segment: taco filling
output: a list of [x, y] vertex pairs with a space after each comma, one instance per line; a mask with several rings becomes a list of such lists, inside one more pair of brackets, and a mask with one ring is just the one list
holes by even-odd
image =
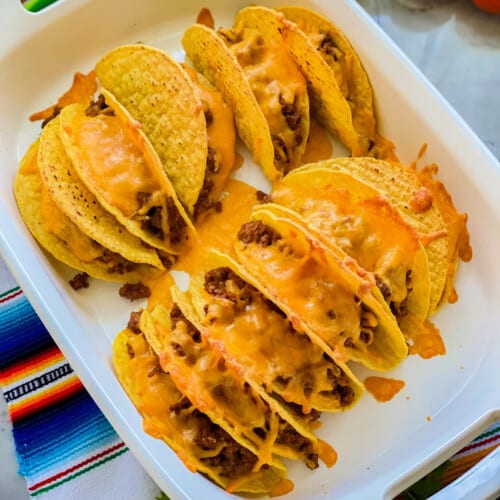
[[279, 43], [275, 40], [266, 39], [257, 29], [245, 27], [244, 22], [231, 29], [219, 29], [218, 33], [224, 40], [229, 49], [236, 57], [246, 76], [256, 99], [267, 121], [274, 149], [275, 166], [284, 174], [299, 165], [308, 136], [309, 118], [306, 108], [308, 100], [305, 80], [290, 55], [284, 43]]
[[235, 148], [236, 136], [232, 112], [216, 89], [201, 81], [199, 75], [188, 65], [183, 66], [187, 72], [198, 94], [202, 104], [207, 128], [207, 138], [208, 142], [205, 174], [203, 184], [194, 208], [194, 218], [198, 218], [204, 213], [211, 209], [218, 209], [218, 200], [227, 179], [235, 163]]
[[[203, 407], [205, 412], [213, 421], [217, 421], [228, 433], [258, 456], [261, 462], [266, 463], [270, 460], [273, 454], [290, 458], [302, 458], [310, 469], [318, 467], [319, 453], [324, 451], [324, 446], [319, 451], [317, 442], [303, 436], [293, 427], [279, 416], [242, 377], [229, 366], [221, 354], [211, 349], [196, 326], [188, 319], [177, 303], [173, 303], [170, 310], [162, 304], [156, 306], [151, 313], [142, 312], [141, 325], [148, 341], [158, 355], [163, 369], [168, 372], [180, 390], [199, 407]], [[190, 309], [184, 300], [183, 309]]]
[[339, 247], [348, 255], [356, 259], [361, 267], [375, 274], [376, 284], [391, 310], [398, 320], [409, 313], [425, 320], [429, 306], [430, 292], [426, 255], [416, 232], [384, 198], [378, 195], [363, 197], [360, 191], [350, 190], [349, 177], [343, 184], [345, 177], [318, 168], [316, 171], [296, 171], [285, 179], [272, 193], [273, 201], [288, 207], [300, 214], [314, 230]]

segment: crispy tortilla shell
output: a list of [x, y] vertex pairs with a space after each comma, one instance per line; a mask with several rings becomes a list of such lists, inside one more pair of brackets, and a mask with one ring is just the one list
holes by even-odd
[[95, 197], [87, 188], [78, 176], [60, 138], [60, 117], [58, 116], [48, 123], [42, 130], [38, 155], [38, 166], [45, 186], [61, 211], [88, 236], [113, 252], [118, 253], [128, 260], [151, 265], [159, 269], [164, 268], [155, 249], [145, 247], [140, 239], [132, 234], [101, 206]]
[[112, 111], [108, 113], [99, 113], [94, 116], [88, 116], [83, 105], [75, 104], [65, 107], [60, 114], [60, 136], [69, 157], [78, 176], [104, 209], [110, 213], [133, 234], [149, 245], [171, 253], [177, 253], [180, 245], [190, 234], [194, 233], [194, 229], [169, 180], [162, 168], [161, 163], [155, 151], [137, 123], [106, 89], [102, 89], [106, 104]]
[[428, 315], [433, 315], [440, 303], [446, 283], [448, 270], [448, 234], [444, 220], [434, 202], [432, 192], [421, 183], [414, 169], [396, 163], [364, 157], [362, 158], [338, 158], [324, 161], [319, 164], [304, 165], [301, 169], [307, 170], [320, 168], [333, 170], [346, 174], [350, 184], [357, 189], [381, 193], [386, 196], [390, 204], [397, 208], [407, 222], [416, 230], [425, 249], [427, 257], [430, 280], [430, 302]]
[[[113, 365], [119, 380], [127, 394], [143, 418], [143, 426], [147, 433], [166, 442], [190, 471], [202, 473], [229, 492], [257, 495], [271, 494], [275, 491], [285, 493], [293, 488], [293, 484], [284, 478], [286, 470], [282, 463], [277, 461], [267, 467], [262, 467], [258, 470], [252, 470], [252, 463], [256, 463], [256, 457], [251, 459], [252, 454], [240, 446], [226, 433], [215, 424], [201, 411], [195, 408], [178, 389], [170, 376], [161, 369], [158, 358], [145, 339], [144, 335], [135, 333], [128, 328], [117, 334], [113, 344]], [[223, 466], [229, 460], [233, 460], [232, 468]], [[248, 454], [247, 461], [238, 460]], [[205, 439], [208, 445], [203, 445]]]
[[207, 155], [207, 131], [203, 108], [192, 82], [180, 64], [163, 51], [143, 44], [134, 44], [117, 47], [103, 56], [96, 65], [96, 74], [103, 87], [109, 90], [141, 126], [157, 153], [165, 170], [175, 189], [179, 198], [189, 214], [193, 215], [195, 205], [203, 186]]
[[290, 45], [293, 54], [309, 82], [313, 106], [318, 115], [333, 134], [338, 136], [342, 143], [349, 148], [353, 156], [362, 156], [367, 155], [385, 159], [396, 160], [393, 144], [377, 133], [373, 93], [368, 77], [356, 52], [345, 36], [331, 21], [307, 8], [293, 6], [276, 9], [294, 24], [285, 25], [283, 36]]
[[96, 278], [109, 281], [126, 282], [137, 282], [144, 278], [151, 277], [159, 273], [157, 269], [146, 264], [139, 264], [128, 261], [121, 256], [110, 251], [89, 237], [61, 211], [42, 182], [38, 167], [38, 161], [39, 139], [30, 146], [22, 160], [15, 181], [15, 195], [17, 204], [22, 217], [26, 225], [39, 244], [54, 257], [65, 264]]

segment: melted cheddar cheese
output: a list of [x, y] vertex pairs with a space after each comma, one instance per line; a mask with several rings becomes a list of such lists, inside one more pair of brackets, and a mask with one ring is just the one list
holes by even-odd
[[[289, 53], [288, 49], [284, 43], [267, 40], [255, 29], [238, 26], [232, 30], [219, 30], [231, 51], [235, 56], [246, 75], [256, 99], [267, 121], [275, 150], [275, 163], [280, 170], [286, 172], [299, 164], [301, 158], [297, 156], [297, 147], [307, 139], [302, 133], [303, 129], [297, 125], [290, 126], [282, 109], [285, 104], [294, 107], [296, 112], [302, 113], [305, 111], [300, 108], [300, 102], [307, 98], [307, 89], [305, 80]], [[299, 122], [308, 120], [307, 116], [301, 116]]]
[[[81, 152], [87, 152], [82, 157], [81, 167], [85, 177], [100, 194], [108, 204], [119, 209], [125, 217], [130, 218], [141, 209], [145, 213], [152, 207], [160, 203], [163, 196], [163, 182], [147, 162], [142, 147], [135, 138], [135, 134], [116, 116], [111, 116], [100, 114], [94, 117], [78, 115], [78, 120], [74, 120], [69, 133], [75, 136], [74, 140], [79, 146]], [[139, 192], [152, 194], [146, 204], [141, 207], [136, 196]]]
[[[286, 402], [300, 405], [304, 414], [310, 413], [313, 408], [319, 410], [337, 410], [350, 403], [354, 394], [344, 373], [331, 359], [325, 356], [322, 349], [310, 341], [308, 337], [294, 330], [287, 318], [279, 311], [270, 306], [269, 302], [253, 287], [242, 290], [237, 283], [230, 279], [225, 283], [226, 291], [235, 296], [244, 296], [235, 303], [222, 297], [204, 294], [206, 315], [203, 322], [207, 330], [207, 338], [212, 348], [219, 350], [224, 356], [237, 364], [246, 378], [256, 381], [268, 394], [276, 394]], [[349, 395], [348, 401], [343, 399], [341, 385]]]

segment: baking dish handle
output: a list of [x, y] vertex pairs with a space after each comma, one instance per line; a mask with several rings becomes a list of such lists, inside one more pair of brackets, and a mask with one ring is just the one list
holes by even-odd
[[63, 0], [59, 0], [48, 6], [40, 12], [30, 12], [24, 8], [20, 0], [4, 0], [1, 5], [0, 28], [0, 60], [6, 55], [16, 46], [24, 40], [43, 27], [45, 23], [41, 21], [41, 17], [52, 16], [53, 14], [52, 10], [67, 2]]
[[486, 500], [496, 498], [500, 490], [500, 446], [485, 457], [479, 462], [460, 477], [429, 498], [429, 500]]

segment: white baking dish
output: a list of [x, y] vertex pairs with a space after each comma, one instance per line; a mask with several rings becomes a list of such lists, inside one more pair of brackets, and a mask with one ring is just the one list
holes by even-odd
[[[500, 242], [500, 169], [497, 161], [453, 110], [369, 18], [355, 2], [318, 0], [305, 3], [328, 15], [341, 28], [358, 51], [373, 84], [383, 133], [396, 143], [398, 156], [406, 163], [414, 159], [423, 142], [429, 145], [424, 161], [440, 164], [439, 178], [445, 182], [459, 209], [468, 213], [474, 256], [472, 262], [461, 266], [456, 280], [460, 302], [443, 308], [434, 318], [446, 343], [447, 355], [426, 361], [414, 356], [389, 375], [407, 381], [404, 389], [391, 403], [377, 404], [368, 394], [351, 412], [325, 417], [320, 434], [338, 450], [340, 460], [332, 470], [324, 468], [311, 472], [298, 463], [289, 467], [295, 489], [288, 498], [390, 498], [442, 461], [500, 416], [500, 342], [500, 293], [498, 265]], [[51, 104], [69, 87], [75, 71], [87, 72], [106, 50], [126, 42], [145, 41], [181, 57], [180, 34], [195, 18], [201, 6], [210, 6], [218, 25], [230, 26], [234, 14], [246, 1], [199, 3], [195, 0], [125, 2], [117, 0], [63, 0], [36, 15], [25, 12], [18, 1], [11, 0], [0, 5], [0, 240], [2, 254], [30, 301], [94, 399], [152, 477], [173, 498], [212, 498], [228, 496], [199, 475], [189, 473], [166, 445], [143, 434], [141, 420], [115, 378], [110, 361], [111, 343], [116, 333], [126, 324], [130, 310], [139, 307], [119, 298], [116, 285], [94, 282], [89, 289], [75, 293], [66, 282], [75, 272], [55, 262], [38, 248], [20, 219], [11, 188], [19, 160], [39, 132], [39, 124], [28, 123], [28, 115]], [[239, 175], [248, 176], [249, 157]]]

